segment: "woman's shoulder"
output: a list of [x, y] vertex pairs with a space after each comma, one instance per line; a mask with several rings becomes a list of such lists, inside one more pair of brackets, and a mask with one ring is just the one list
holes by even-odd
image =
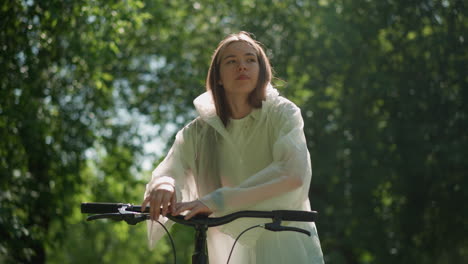
[[273, 114], [284, 116], [292, 113], [299, 112], [300, 112], [300, 108], [293, 102], [286, 98], [282, 96], [279, 95], [272, 98], [267, 99], [265, 104], [266, 110], [270, 115]]
[[202, 130], [207, 124], [201, 117], [197, 117], [185, 125], [182, 129], [179, 130], [178, 134], [180, 134], [184, 136], [184, 138], [190, 137], [197, 134], [202, 131]]
[[194, 130], [198, 129], [199, 126], [203, 126], [205, 122], [200, 117], [196, 117], [185, 125], [185, 126], [180, 130], [185, 132]]

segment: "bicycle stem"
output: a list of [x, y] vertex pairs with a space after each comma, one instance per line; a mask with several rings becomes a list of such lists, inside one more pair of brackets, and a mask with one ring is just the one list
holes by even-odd
[[194, 252], [192, 256], [192, 264], [204, 264], [208, 263], [207, 247], [206, 243], [207, 235], [207, 231], [208, 227], [205, 225], [196, 225], [195, 228], [196, 232], [195, 233], [195, 245]]

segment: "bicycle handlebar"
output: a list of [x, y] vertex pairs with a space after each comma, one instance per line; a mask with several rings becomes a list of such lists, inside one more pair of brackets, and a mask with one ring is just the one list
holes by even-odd
[[[185, 220], [183, 215], [173, 216], [169, 214], [167, 216], [171, 221], [190, 226], [204, 225], [210, 227], [222, 225], [240, 218], [272, 218], [275, 222], [282, 221], [289, 221], [312, 222], [316, 220], [317, 211], [274, 210], [272, 211], [256, 211], [248, 210], [233, 213], [220, 217], [210, 217], [202, 215], [197, 215], [189, 220]], [[149, 207], [143, 212], [141, 212], [141, 206], [122, 203], [81, 203], [81, 213], [98, 214], [93, 216], [88, 216], [88, 221], [105, 218], [110, 218], [116, 220], [124, 220], [130, 224], [135, 224], [141, 221], [149, 219]]]
[[[127, 211], [136, 211], [131, 209], [135, 206], [130, 204], [120, 203], [81, 203], [81, 213], [96, 214], [115, 213], [119, 212], [119, 208], [121, 208], [124, 206], [130, 206], [128, 207], [127, 207]], [[139, 213], [141, 211], [141, 207], [140, 209]], [[150, 212], [147, 209], [146, 211]]]

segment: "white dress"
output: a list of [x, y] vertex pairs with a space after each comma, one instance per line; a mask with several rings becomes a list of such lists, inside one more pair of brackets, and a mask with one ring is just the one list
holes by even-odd
[[[178, 201], [190, 201], [198, 199], [206, 205], [218, 216], [241, 210], [310, 210], [308, 194], [311, 177], [311, 165], [303, 130], [303, 121], [298, 107], [278, 94], [270, 85], [267, 90], [267, 97], [260, 109], [255, 109], [245, 118], [231, 121], [226, 129], [216, 113], [210, 92], [206, 92], [197, 98], [194, 103], [200, 116], [185, 127], [177, 135], [174, 144], [163, 162], [153, 171], [152, 179], [147, 186], [147, 191], [162, 183], [169, 183], [175, 185]], [[315, 224], [291, 222], [285, 224], [306, 229], [312, 233], [311, 237], [295, 232], [273, 232], [258, 228], [246, 232], [237, 244], [230, 264], [323, 263], [323, 258]], [[242, 219], [223, 226], [208, 229], [208, 246], [210, 263], [226, 263], [234, 238], [247, 228], [256, 224], [270, 222], [264, 219]], [[157, 224], [149, 223], [150, 247], [164, 234]], [[161, 216], [160, 220], [170, 226], [170, 222]]]

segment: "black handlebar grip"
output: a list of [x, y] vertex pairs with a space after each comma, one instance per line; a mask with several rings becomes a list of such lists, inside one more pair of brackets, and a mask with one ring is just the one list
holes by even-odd
[[127, 205], [123, 203], [81, 203], [81, 213], [95, 214], [116, 213], [117, 213], [119, 208], [125, 205]]
[[276, 210], [271, 212], [275, 213], [273, 214], [278, 214], [278, 216], [280, 216], [282, 220], [287, 221], [296, 221], [309, 222], [313, 222], [316, 220], [317, 212], [315, 211], [304, 211], [284, 210]]

